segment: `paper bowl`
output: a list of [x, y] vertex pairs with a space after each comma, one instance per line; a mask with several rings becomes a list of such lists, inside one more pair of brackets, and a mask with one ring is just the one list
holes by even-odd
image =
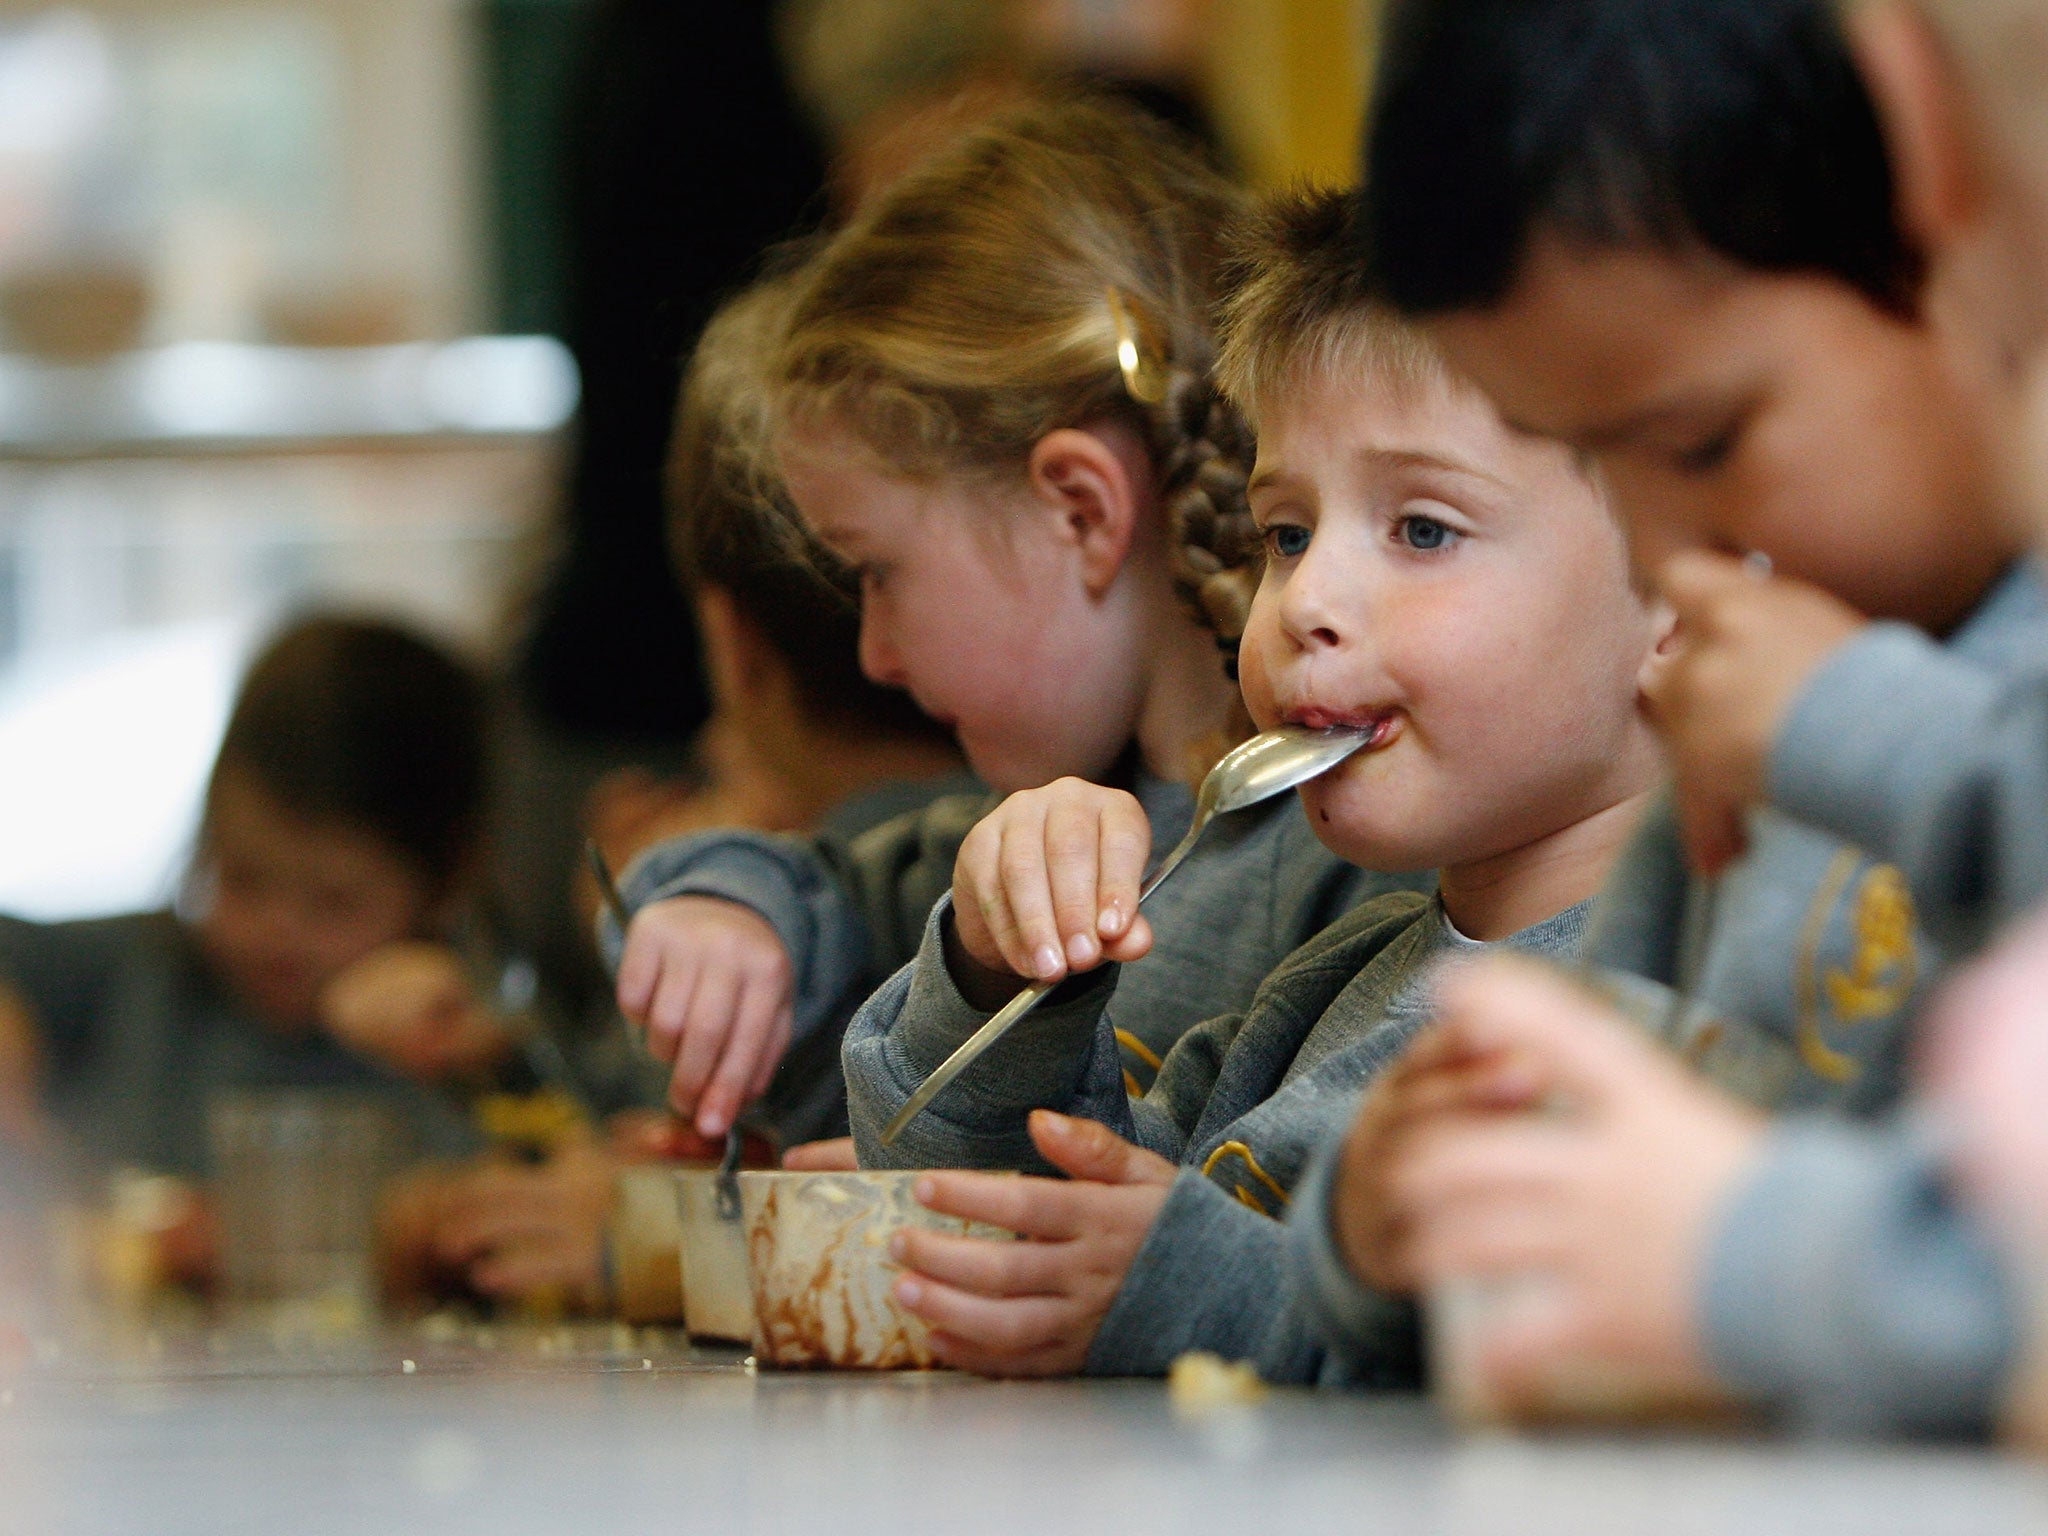
[[897, 1306], [889, 1293], [900, 1268], [888, 1256], [888, 1240], [897, 1229], [913, 1226], [960, 1234], [1006, 1238], [1005, 1232], [930, 1212], [912, 1196], [918, 1172], [743, 1173], [741, 1183], [754, 1314], [753, 1350], [761, 1365], [872, 1370], [928, 1369], [934, 1364], [925, 1323]]
[[754, 1304], [749, 1283], [745, 1220], [722, 1220], [717, 1211], [717, 1171], [713, 1168], [680, 1170], [675, 1176], [680, 1232], [680, 1255], [685, 1327], [692, 1337], [750, 1344], [754, 1333]]
[[617, 1176], [617, 1193], [610, 1231], [616, 1307], [621, 1321], [642, 1325], [680, 1321], [683, 1315], [679, 1261], [680, 1229], [671, 1168], [657, 1163], [622, 1167]]

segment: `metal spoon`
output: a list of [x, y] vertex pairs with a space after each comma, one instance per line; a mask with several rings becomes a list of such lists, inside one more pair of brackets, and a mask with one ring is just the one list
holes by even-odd
[[737, 1172], [742, 1152], [742, 1133], [736, 1124], [728, 1130], [724, 1152], [718, 1171], [715, 1189], [715, 1207], [718, 1217], [725, 1222], [737, 1221], [741, 1214], [741, 1199], [737, 1176]]
[[623, 933], [630, 926], [632, 915], [619, 890], [607, 860], [596, 839], [586, 839], [584, 850], [586, 859], [604, 903]]
[[[1322, 775], [1370, 744], [1377, 732], [1352, 729], [1313, 730], [1301, 727], [1284, 727], [1246, 741], [1221, 760], [1201, 784], [1191, 828], [1142, 889], [1140, 906], [1179, 868], [1215, 817], [1258, 805]], [[1061, 983], [1030, 983], [953, 1053], [913, 1094], [882, 1134], [883, 1144], [893, 1144], [904, 1129], [958, 1076]]]

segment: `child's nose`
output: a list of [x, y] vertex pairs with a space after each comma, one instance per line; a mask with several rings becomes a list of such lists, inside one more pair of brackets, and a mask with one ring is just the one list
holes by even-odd
[[1332, 649], [1342, 645], [1343, 629], [1336, 604], [1321, 582], [1306, 570], [1301, 570], [1289, 583], [1283, 598], [1281, 613], [1282, 623], [1298, 645], [1308, 649]]
[[900, 656], [870, 615], [864, 613], [859, 634], [859, 663], [864, 676], [879, 686], [901, 688], [906, 685], [907, 678]]

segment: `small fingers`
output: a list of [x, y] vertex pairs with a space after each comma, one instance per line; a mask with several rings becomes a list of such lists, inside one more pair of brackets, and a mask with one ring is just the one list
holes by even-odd
[[616, 982], [616, 998], [620, 1010], [631, 1020], [643, 1022], [652, 1002], [663, 968], [663, 951], [658, 937], [644, 921], [636, 921], [628, 931]]
[[1127, 920], [1120, 935], [1104, 944], [1104, 953], [1107, 958], [1118, 963], [1129, 964], [1142, 959], [1151, 952], [1155, 935], [1148, 919], [1139, 915]]
[[740, 979], [725, 967], [713, 967], [700, 976], [690, 1002], [689, 1012], [674, 1061], [670, 1095], [671, 1106], [685, 1116], [694, 1116], [733, 1023]]
[[783, 1155], [782, 1166], [789, 1171], [857, 1171], [859, 1166], [853, 1137], [843, 1137], [830, 1140], [803, 1144], [790, 1149]]
[[744, 980], [735, 999], [732, 1022], [721, 1047], [715, 1070], [705, 1090], [696, 1123], [700, 1133], [713, 1138], [724, 1134], [745, 1106], [748, 1088], [761, 1075], [761, 1067], [783, 999], [772, 978], [754, 977]]
[[1068, 800], [1056, 803], [1047, 816], [1044, 840], [1054, 919], [1064, 958], [1071, 969], [1082, 970], [1096, 965], [1103, 956], [1098, 930], [1103, 904], [1099, 891], [1098, 856], [1102, 818], [1096, 805]]
[[[1152, 844], [1152, 827], [1137, 799], [1128, 795], [1118, 795], [1105, 806], [1098, 820], [1099, 847], [1097, 854], [1100, 909], [1096, 915], [1097, 929], [1106, 941], [1128, 937], [1138, 915], [1138, 898]], [[1149, 932], [1145, 947], [1149, 950]]]
[[929, 1339], [936, 1360], [954, 1369], [989, 1378], [1041, 1378], [1075, 1374], [1085, 1357], [1086, 1347], [1061, 1338], [1038, 1350], [1011, 1352], [988, 1348], [942, 1330], [933, 1330]]
[[1570, 1180], [1566, 1153], [1558, 1146], [1556, 1128], [1524, 1122], [1508, 1123], [1460, 1118], [1420, 1131], [1397, 1151], [1382, 1185], [1394, 1210], [1426, 1222], [1434, 1213], [1457, 1204], [1481, 1200], [1536, 1202], [1553, 1201]]
[[891, 1236], [889, 1251], [894, 1261], [919, 1275], [974, 1294], [996, 1297], [1062, 1294], [1071, 1257], [1060, 1244], [963, 1237], [913, 1227], [901, 1229]]
[[997, 1374], [1003, 1372], [1006, 1359], [1030, 1354], [1062, 1340], [1072, 1324], [1071, 1305], [1062, 1299], [1042, 1296], [1007, 1298], [981, 1297], [914, 1274], [904, 1274], [896, 1282], [892, 1292], [898, 1304], [967, 1344], [991, 1351]]
[[1574, 1255], [1574, 1238], [1554, 1208], [1505, 1191], [1442, 1203], [1410, 1224], [1404, 1253], [1416, 1276], [1426, 1283], [1447, 1278], [1509, 1276], [1554, 1271]]
[[646, 1049], [657, 1060], [665, 1064], [674, 1063], [694, 1006], [694, 998], [699, 982], [698, 970], [694, 965], [680, 960], [665, 967], [653, 1000], [642, 1019]]
[[1021, 811], [1005, 820], [999, 857], [999, 880], [1008, 933], [1004, 934], [992, 914], [991, 927], [1002, 939], [1006, 962], [1019, 974], [1050, 982], [1066, 975], [1067, 964], [1054, 908], [1044, 814], [1028, 815]]
[[1014, 924], [1002, 886], [1000, 825], [986, 819], [971, 831], [956, 860], [954, 887], [956, 932], [967, 952], [980, 966], [1014, 975], [1030, 975], [1020, 949], [1014, 962], [1011, 951], [1018, 949]]
[[1072, 1182], [1051, 1179], [956, 1171], [936, 1171], [919, 1178], [914, 1191], [919, 1203], [938, 1213], [982, 1222], [1023, 1236], [1050, 1241], [1068, 1240], [1079, 1235], [1082, 1219]]

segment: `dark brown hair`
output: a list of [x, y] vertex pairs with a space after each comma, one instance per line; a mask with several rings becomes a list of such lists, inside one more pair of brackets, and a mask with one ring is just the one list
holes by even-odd
[[408, 863], [438, 896], [461, 880], [480, 836], [486, 791], [486, 707], [483, 685], [467, 666], [429, 641], [389, 621], [338, 615], [313, 615], [290, 624], [263, 649], [244, 678], [208, 787], [209, 808], [224, 774], [242, 774], [279, 807], [304, 820], [338, 825], [372, 836]]

